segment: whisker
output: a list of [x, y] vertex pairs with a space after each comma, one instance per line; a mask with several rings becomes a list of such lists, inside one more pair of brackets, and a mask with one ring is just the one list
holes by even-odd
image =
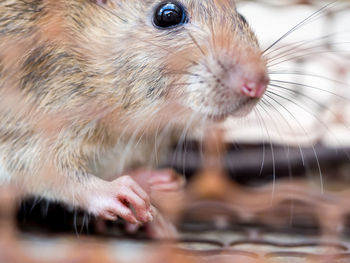
[[[271, 138], [270, 133], [265, 124], [264, 122], [264, 124], [265, 130], [267, 134], [270, 141], [271, 156], [272, 160], [273, 170], [273, 187], [272, 191], [271, 204], [273, 201], [275, 196], [276, 188], [276, 165], [275, 160], [274, 149], [272, 141], [272, 136]], [[265, 111], [266, 112], [267, 112], [265, 108], [260, 104], [257, 104], [257, 107], [259, 107]], [[261, 119], [263, 119], [260, 113], [257, 108], [257, 112]]]
[[[276, 103], [280, 106], [295, 120], [298, 125], [302, 130], [307, 137], [310, 142], [312, 141], [307, 132], [305, 129], [294, 115], [281, 103], [272, 96], [268, 94], [266, 94], [266, 96], [273, 100]], [[313, 143], [311, 143], [311, 147], [313, 151], [318, 168], [320, 178], [321, 192], [324, 193], [324, 188], [323, 175], [320, 164], [319, 158], [316, 151], [315, 147]], [[305, 166], [305, 162], [304, 155], [303, 155], [300, 143], [298, 143], [303, 163], [304, 167]]]
[[[265, 101], [263, 97], [262, 102], [267, 101], [264, 103], [268, 103], [270, 107], [271, 107], [280, 115], [287, 125], [292, 132], [294, 130], [290, 123], [287, 120], [283, 115], [272, 103], [268, 102], [266, 98], [265, 97]], [[287, 113], [291, 114], [289, 110], [284, 106], [276, 100], [271, 96], [269, 94], [265, 94], [267, 98], [269, 98], [282, 107]], [[303, 166], [305, 166], [305, 159], [304, 154], [302, 151], [302, 149], [300, 144], [298, 141], [298, 146], [300, 153], [300, 154], [302, 161]], [[296, 120], [299, 124], [305, 134], [306, 136], [307, 134], [307, 133], [300, 123], [300, 122]], [[293, 118], [295, 118], [293, 114]], [[283, 137], [282, 135], [281, 137]]]
[[289, 61], [297, 60], [303, 58], [301, 59], [305, 59], [305, 57], [314, 55], [325, 54], [329, 53], [330, 54], [344, 54], [348, 55], [349, 53], [349, 51], [347, 50], [321, 50], [323, 51], [319, 51], [311, 52], [307, 53], [298, 55], [295, 56], [273, 64], [268, 64], [269, 67], [273, 67]]
[[347, 101], [345, 102], [350, 102], [350, 99], [346, 98], [345, 97], [328, 90], [327, 90], [313, 86], [300, 83], [295, 82], [287, 81], [280, 80], [270, 79], [270, 83], [272, 83], [273, 85], [274, 82], [282, 84], [288, 84], [297, 86], [302, 87], [313, 89], [319, 91], [321, 91], [327, 93], [331, 95], [333, 95], [340, 99]]
[[315, 12], [300, 22], [288, 31], [274, 42], [263, 51], [262, 54], [266, 53], [269, 50], [273, 47], [278, 43], [287, 37], [305, 24], [311, 22], [309, 21], [316, 17], [323, 12], [329, 8], [337, 2], [337, 0], [326, 5]]
[[160, 129], [161, 121], [160, 119], [159, 119], [154, 136], [154, 149], [153, 147], [154, 153], [154, 157], [157, 168], [159, 165], [158, 154], [158, 150], [159, 146], [161, 143], [162, 142], [158, 143], [158, 137], [159, 139], [158, 134]]
[[109, 9], [108, 9], [103, 6], [98, 4], [98, 2], [97, 4], [95, 0], [89, 0], [91, 3], [102, 9], [113, 16], [117, 18], [123, 22], [127, 23], [128, 21], [126, 19], [122, 18], [117, 14]]
[[[262, 133], [262, 148], [263, 146], [262, 153], [262, 163], [260, 169], [259, 175], [261, 176], [263, 172], [265, 159], [266, 152], [265, 139]], [[263, 120], [261, 118], [261, 116], [256, 112], [257, 110], [258, 109], [254, 108], [254, 112], [257, 118], [260, 128], [261, 131], [263, 131], [263, 124], [262, 126]]]
[[[171, 85], [172, 87], [176, 87], [187, 86], [198, 84], [202, 84], [206, 82], [202, 81], [197, 81], [199, 82], [187, 83], [176, 83]], [[193, 92], [202, 90], [200, 88], [196, 88], [198, 89], [192, 90]]]
[[[324, 40], [331, 39], [342, 34], [349, 33], [350, 31], [344, 31], [340, 32], [336, 32], [331, 34], [329, 34], [312, 39], [306, 40], [302, 40], [295, 42], [290, 43], [279, 46], [269, 52], [265, 53], [264, 56], [269, 58], [271, 54], [276, 53], [277, 51], [281, 51], [279, 53], [273, 56], [271, 57], [273, 57], [279, 54], [283, 54], [285, 52], [294, 51], [295, 49], [308, 44], [321, 41]], [[283, 49], [287, 49], [288, 50], [283, 50]]]
[[[300, 108], [303, 110], [318, 121], [327, 131], [328, 132], [333, 136], [336, 141], [337, 139], [338, 144], [341, 145], [341, 143], [338, 138], [330, 129], [326, 123], [316, 115], [313, 113], [308, 109], [296, 102], [291, 99], [285, 97], [280, 94], [277, 93], [270, 90], [269, 90], [266, 92], [275, 96], [291, 103], [299, 108]], [[275, 86], [271, 84], [270, 84], [270, 86]], [[346, 154], [348, 154], [347, 152]], [[350, 157], [349, 158], [350, 160]]]
[[[178, 141], [177, 144], [175, 151], [174, 158], [172, 162], [172, 166], [174, 166], [175, 161], [177, 157], [178, 152], [180, 152], [180, 147], [186, 146], [184, 144], [184, 143], [186, 139], [188, 130], [192, 124], [192, 123], [196, 116], [195, 112], [192, 112], [192, 114], [186, 124], [182, 131]], [[185, 169], [184, 161], [185, 157], [183, 157], [182, 163], [183, 161], [182, 167]], [[184, 175], [185, 174], [185, 170], [184, 169], [183, 171]]]
[[[307, 95], [302, 92], [285, 87], [284, 86], [271, 84], [270, 90], [274, 88], [278, 91], [282, 90], [281, 89], [293, 94], [296, 94], [308, 99], [309, 100], [313, 102], [313, 103], [319, 107], [320, 107], [325, 110], [329, 111], [331, 113], [335, 116], [337, 116], [337, 114], [330, 108], [325, 104], [321, 103], [312, 97]], [[350, 132], [350, 129], [349, 130]]]
[[[153, 41], [150, 41], [144, 38], [142, 39], [139, 38], [134, 35], [130, 35], [129, 37], [131, 37], [142, 42], [144, 42], [148, 43], [153, 46], [155, 46], [169, 53], [170, 54], [176, 54], [175, 52], [163, 46], [158, 44]], [[128, 21], [124, 19], [119, 16], [115, 13], [108, 9], [98, 4], [92, 0], [88, 0], [93, 3], [103, 10], [113, 15], [119, 19], [124, 22], [126, 22]], [[188, 62], [193, 66], [198, 64], [199, 63], [195, 61], [188, 58], [184, 56], [181, 56], [182, 59]]]
[[[325, 110], [329, 112], [334, 116], [337, 117], [337, 113], [335, 112], [325, 104], [323, 104], [319, 102], [313, 98], [307, 95], [297, 91], [281, 86], [277, 86], [279, 87], [275, 87], [276, 89], [281, 89], [286, 91], [287, 92], [294, 94], [296, 93], [309, 100], [319, 107], [320, 107], [324, 110]], [[350, 133], [350, 127], [348, 126], [344, 123], [342, 123], [342, 126], [348, 130]], [[349, 158], [350, 160], [350, 155]], [[276, 90], [278, 91], [280, 90]], [[340, 143], [339, 145], [341, 145]], [[348, 154], [347, 152], [346, 154]]]
[[198, 77], [202, 77], [200, 76], [202, 75], [193, 73], [186, 71], [171, 71], [169, 72], [164, 72], [165, 74], [170, 75], [184, 75]]
[[195, 45], [200, 51], [205, 58], [206, 56], [206, 55], [204, 51], [199, 44], [193, 35], [188, 31], [186, 31], [187, 33], [190, 37], [192, 41]]
[[304, 76], [316, 78], [320, 79], [325, 80], [339, 84], [346, 87], [350, 87], [350, 84], [337, 80], [333, 79], [323, 76], [308, 72], [296, 71], [286, 71], [280, 70], [282, 71], [269, 71], [268, 75], [291, 75]]
[[[304, 55], [315, 54], [314, 52], [304, 53], [302, 53], [310, 50], [314, 50], [318, 48], [325, 48], [324, 44], [317, 44], [319, 45], [310, 46], [299, 49], [295, 48], [290, 50], [285, 53], [282, 53], [282, 52], [278, 54], [273, 57], [269, 57], [268, 59], [268, 63], [269, 63], [280, 60], [281, 59], [286, 58], [293, 55], [292, 59], [293, 57], [299, 58], [295, 56], [297, 54], [301, 56]], [[338, 52], [348, 52], [348, 50], [341, 51], [337, 50], [333, 50], [329, 47], [328, 46], [326, 50], [319, 50], [318, 52], [322, 53], [327, 52], [331, 53]], [[332, 43], [332, 45], [331, 47], [340, 45], [349, 44], [350, 42], [335, 42], [337, 43]]]

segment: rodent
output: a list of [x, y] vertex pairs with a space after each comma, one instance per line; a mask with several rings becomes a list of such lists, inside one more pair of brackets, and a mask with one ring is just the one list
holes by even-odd
[[[263, 95], [269, 82], [266, 63], [255, 35], [245, 19], [237, 12], [234, 0], [183, 0], [179, 1], [97, 0], [6, 0], [0, 2], [0, 180], [1, 184], [14, 184], [22, 195], [37, 195], [85, 209], [91, 213], [110, 220], [116, 220], [118, 216], [132, 223], [146, 223], [152, 220], [153, 215], [149, 191], [142, 187], [142, 171], [135, 177], [125, 175], [142, 168], [156, 169], [157, 161], [161, 163], [170, 145], [179, 138], [184, 130], [188, 131], [220, 121], [232, 115], [243, 115], [250, 111]], [[178, 186], [180, 181], [169, 171], [163, 171], [146, 178], [160, 188], [170, 186], [169, 191]], [[128, 206], [134, 206], [135, 214]]]

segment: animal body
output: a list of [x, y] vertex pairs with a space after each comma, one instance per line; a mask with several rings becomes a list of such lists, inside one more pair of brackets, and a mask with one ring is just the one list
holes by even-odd
[[115, 221], [119, 216], [131, 223], [146, 223], [152, 221], [152, 191], [146, 185], [169, 191], [178, 189], [183, 181], [171, 171], [154, 171], [144, 172], [141, 168], [154, 169], [162, 162], [171, 144], [175, 143], [184, 132], [190, 132], [196, 128], [202, 128], [233, 115], [239, 116], [248, 113], [264, 94], [268, 83], [266, 61], [262, 54], [255, 36], [245, 19], [237, 11], [233, 0], [184, 0], [178, 1], [132, 0], [0, 0], [0, 184], [13, 184], [21, 194], [40, 196], [85, 209], [91, 213]]

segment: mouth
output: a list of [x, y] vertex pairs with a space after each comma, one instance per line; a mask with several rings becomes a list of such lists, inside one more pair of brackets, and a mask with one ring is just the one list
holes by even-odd
[[232, 108], [228, 107], [224, 109], [218, 109], [216, 113], [206, 114], [207, 118], [207, 119], [211, 120], [215, 122], [221, 122], [225, 120], [229, 117], [244, 117], [248, 115], [259, 101], [259, 99], [246, 99], [241, 101], [233, 107]]

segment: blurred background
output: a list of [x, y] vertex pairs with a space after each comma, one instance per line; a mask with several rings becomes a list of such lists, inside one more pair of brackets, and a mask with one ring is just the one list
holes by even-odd
[[282, 36], [284, 38], [266, 53], [269, 60], [270, 77], [272, 81], [270, 88], [271, 94], [266, 98], [264, 106], [272, 116], [267, 116], [263, 110], [259, 110], [264, 123], [268, 123], [270, 135], [261, 130], [261, 126], [257, 120], [257, 114], [253, 114], [253, 125], [244, 130], [231, 128], [228, 135], [229, 139], [247, 140], [248, 142], [269, 140], [295, 146], [321, 142], [326, 145], [336, 147], [342, 147], [350, 144], [350, 139], [348, 131], [349, 117], [349, 91], [350, 46], [349, 1], [240, 1], [238, 9], [246, 16], [256, 33], [263, 49], [267, 48]]

